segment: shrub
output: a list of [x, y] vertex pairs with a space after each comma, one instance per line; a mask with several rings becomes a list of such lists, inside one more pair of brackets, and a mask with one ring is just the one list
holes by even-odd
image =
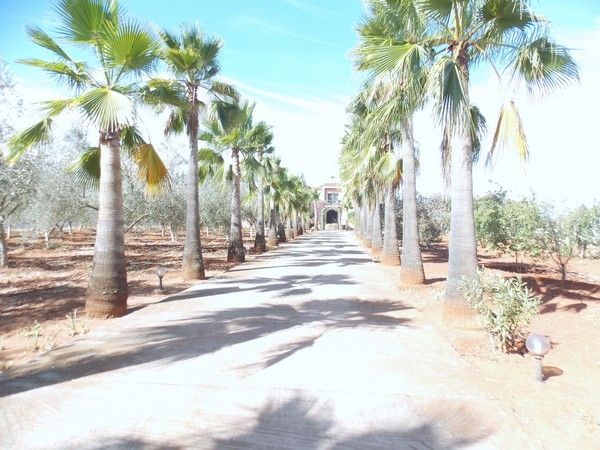
[[[417, 195], [417, 207], [418, 227], [419, 241], [421, 245], [428, 246], [440, 242], [449, 231], [450, 217], [450, 213], [449, 202], [441, 196], [438, 195], [428, 196]], [[397, 203], [397, 231], [398, 239], [402, 240], [402, 199], [399, 195]]]
[[494, 348], [507, 352], [515, 349], [517, 340], [524, 337], [522, 328], [529, 324], [538, 312], [540, 301], [537, 297], [533, 296], [523, 281], [519, 278], [505, 278], [480, 271], [477, 278], [470, 280], [464, 278], [459, 289], [479, 314], [483, 327], [491, 336]]

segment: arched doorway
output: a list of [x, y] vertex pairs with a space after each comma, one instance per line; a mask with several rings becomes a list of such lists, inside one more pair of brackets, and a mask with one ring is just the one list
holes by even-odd
[[326, 212], [326, 224], [338, 224], [338, 220], [339, 214], [338, 216], [338, 211], [334, 209], [331, 209]]

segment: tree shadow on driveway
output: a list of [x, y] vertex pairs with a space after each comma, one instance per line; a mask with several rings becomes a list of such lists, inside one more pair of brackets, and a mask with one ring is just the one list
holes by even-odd
[[328, 401], [322, 401], [302, 391], [288, 398], [267, 398], [262, 405], [251, 411], [252, 417], [242, 429], [221, 425], [218, 437], [213, 436], [218, 433], [195, 430], [193, 426], [185, 435], [167, 438], [134, 437], [130, 436], [116, 437], [98, 436], [85, 448], [97, 450], [108, 448], [121, 449], [156, 449], [175, 450], [189, 448], [209, 448], [213, 450], [254, 450], [277, 449], [314, 450], [326, 448], [331, 450], [364, 449], [393, 450], [412, 449], [429, 449], [454, 450], [472, 446], [484, 440], [494, 432], [473, 410], [457, 401], [432, 400], [428, 408], [439, 412], [427, 415], [420, 419], [415, 418], [408, 423], [400, 418], [390, 419], [389, 423], [375, 423], [361, 427], [361, 431], [341, 434], [336, 420], [335, 405]]
[[[256, 306], [211, 311], [171, 321], [164, 321], [159, 325], [148, 325], [132, 322], [132, 326], [99, 339], [90, 334], [82, 340], [49, 353], [36, 362], [8, 373], [11, 378], [0, 381], [0, 396], [6, 396], [92, 375], [149, 363], [165, 364], [190, 359], [298, 326], [316, 324], [328, 331], [337, 329], [365, 327], [390, 328], [408, 325], [410, 319], [392, 317], [386, 314], [411, 308], [398, 301], [370, 300], [351, 298], [329, 299], [307, 301], [293, 306], [284, 304], [264, 304]], [[278, 363], [297, 352], [293, 347], [274, 352], [279, 355], [270, 361], [256, 361], [266, 367]], [[298, 343], [299, 348], [306, 343]]]
[[373, 424], [369, 432], [340, 437], [335, 428], [335, 414], [331, 406], [306, 395], [297, 394], [283, 402], [277, 401], [267, 402], [256, 414], [256, 418], [251, 429], [229, 438], [215, 440], [212, 448], [217, 450], [249, 449], [254, 450], [270, 448], [313, 450], [327, 448], [334, 450], [351, 449], [435, 449], [447, 450], [464, 448], [474, 444], [488, 436], [491, 432], [470, 410], [459, 404], [450, 405], [443, 401], [435, 401], [438, 412], [412, 426], [397, 420], [390, 424]]
[[347, 274], [319, 274], [317, 275], [287, 275], [279, 277], [256, 277], [224, 279], [218, 280], [219, 287], [205, 287], [199, 284], [197, 288], [185, 291], [162, 300], [161, 303], [166, 303], [174, 301], [187, 300], [244, 292], [266, 293], [273, 292], [279, 292], [278, 296], [287, 297], [294, 295], [294, 291], [302, 290], [301, 294], [305, 295], [312, 292], [312, 287], [328, 285], [334, 286], [349, 285], [357, 284]]

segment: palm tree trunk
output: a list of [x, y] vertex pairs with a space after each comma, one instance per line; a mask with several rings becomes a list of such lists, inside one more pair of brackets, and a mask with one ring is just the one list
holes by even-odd
[[360, 206], [359, 216], [360, 226], [359, 236], [362, 241], [364, 241], [366, 236], [367, 227], [366, 216], [366, 205], [364, 199], [363, 202]]
[[418, 234], [418, 223], [416, 197], [416, 179], [415, 152], [413, 136], [412, 118], [402, 122], [402, 125], [406, 140], [403, 153], [403, 179], [402, 183], [403, 205], [403, 225], [402, 254], [400, 275], [400, 279], [403, 284], [416, 285], [423, 284], [425, 279]]
[[380, 256], [382, 252], [383, 244], [380, 210], [379, 194], [378, 193], [373, 212], [372, 225], [372, 229], [371, 250], [372, 256], [376, 258]]
[[391, 186], [386, 190], [385, 201], [384, 226], [384, 236], [381, 260], [382, 264], [389, 266], [395, 266], [400, 265], [400, 256], [398, 244], [396, 220], [397, 215], [396, 206], [396, 188]]
[[[471, 279], [477, 277], [477, 252], [473, 202], [472, 143], [471, 133], [468, 125], [463, 123], [462, 138], [462, 146], [453, 146], [451, 153], [451, 212], [450, 225], [448, 273], [443, 311], [443, 319], [445, 323], [457, 327], [466, 328], [474, 326], [475, 311], [471, 307], [460, 291], [459, 286], [462, 278]], [[459, 55], [457, 62], [463, 76], [464, 86], [468, 86], [469, 69], [466, 48]]]
[[287, 240], [285, 230], [285, 226], [283, 222], [284, 221], [282, 221], [278, 223], [277, 228], [278, 242], [281, 243], [285, 243]]
[[205, 275], [201, 246], [199, 208], [199, 196], [198, 185], [199, 181], [198, 168], [198, 146], [197, 119], [196, 124], [190, 123], [188, 127], [189, 131], [189, 147], [190, 153], [188, 163], [188, 167], [186, 193], [186, 225], [185, 240], [183, 252], [182, 273], [184, 279], [189, 280], [203, 279]]
[[286, 229], [286, 240], [291, 241], [295, 236], [293, 228], [293, 221], [292, 212], [290, 211], [288, 218], [288, 225]]
[[229, 237], [229, 246], [227, 260], [229, 262], [245, 262], [245, 250], [243, 245], [241, 215], [241, 191], [240, 180], [241, 176], [239, 154], [239, 148], [232, 148], [232, 168], [233, 174], [232, 193], [231, 216], [231, 225]]
[[8, 248], [6, 234], [5, 236], [4, 222], [0, 220], [0, 267], [7, 267], [8, 263]]
[[298, 214], [295, 210], [292, 214], [292, 231], [295, 237], [299, 236], [300, 232], [299, 233], [298, 222]]
[[366, 206], [366, 213], [365, 217], [366, 223], [366, 233], [364, 237], [364, 243], [367, 248], [372, 248], [373, 226], [373, 208], [369, 206]]
[[354, 224], [353, 222], [355, 235], [358, 237], [360, 236], [360, 226], [361, 228], [360, 219], [360, 210], [357, 202], [353, 200], [352, 207], [353, 205], [354, 217]]
[[126, 314], [128, 293], [124, 238], [124, 222], [122, 180], [122, 174], [120, 164], [120, 136], [118, 132], [102, 132], [100, 138], [100, 169], [99, 202], [94, 257], [86, 298], [85, 311], [92, 317], [118, 317]]
[[264, 199], [264, 189], [262, 176], [259, 181], [257, 203], [258, 201], [257, 223], [256, 234], [255, 238], [254, 247], [255, 251], [260, 252], [265, 252], [266, 250], [265, 232]]
[[275, 206], [273, 201], [270, 209], [270, 213], [269, 228], [267, 240], [267, 250], [271, 250], [276, 248], [278, 244], [277, 233], [277, 215]]

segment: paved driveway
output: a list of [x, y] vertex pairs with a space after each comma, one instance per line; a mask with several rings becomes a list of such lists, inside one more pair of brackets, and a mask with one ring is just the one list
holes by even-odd
[[484, 398], [459, 380], [469, 369], [433, 329], [418, 322], [418, 312], [404, 304], [387, 275], [372, 261], [349, 232], [325, 231], [305, 236], [218, 277], [202, 282], [193, 288], [117, 320], [111, 321], [70, 345], [47, 354], [18, 378], [0, 380], [0, 448], [214, 448], [218, 449], [425, 448], [486, 447], [498, 444], [488, 418], [494, 413], [493, 400]]

